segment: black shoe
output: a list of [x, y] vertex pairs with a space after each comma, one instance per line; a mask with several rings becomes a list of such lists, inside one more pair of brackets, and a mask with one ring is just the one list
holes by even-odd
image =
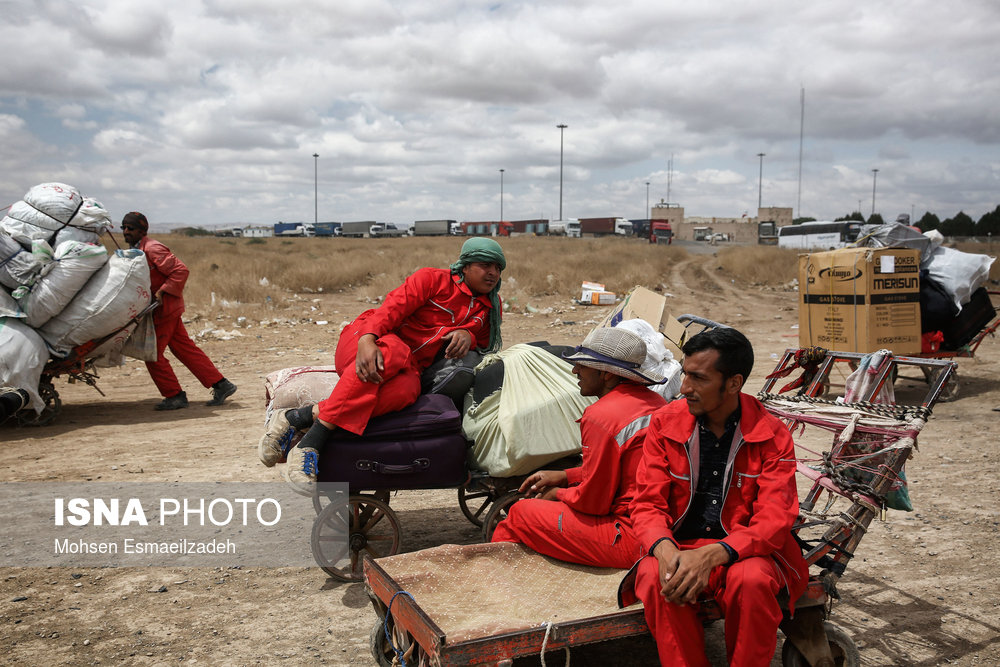
[[157, 411], [174, 410], [188, 407], [188, 400], [184, 391], [181, 391], [178, 395], [165, 398], [154, 407]]
[[213, 398], [205, 404], [208, 406], [215, 406], [222, 405], [227, 398], [235, 393], [237, 389], [237, 385], [224, 378], [212, 386]]

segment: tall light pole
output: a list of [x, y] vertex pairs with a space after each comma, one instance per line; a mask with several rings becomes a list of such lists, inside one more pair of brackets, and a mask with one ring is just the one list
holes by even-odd
[[559, 199], [559, 220], [563, 220], [563, 150], [564, 142], [563, 144], [564, 131], [568, 126], [565, 124], [560, 124], [556, 126], [560, 131], [560, 176]]
[[314, 161], [314, 223], [318, 223], [318, 153], [313, 153]]
[[646, 203], [645, 216], [648, 216], [650, 214], [649, 201], [649, 192], [650, 182], [645, 182], [646, 188]]
[[500, 170], [499, 168], [500, 176], [500, 220], [502, 223], [503, 219], [503, 176], [505, 171], [502, 167]]
[[759, 159], [760, 166], [759, 167], [759, 182], [758, 205], [758, 211], [761, 207], [762, 203], [762, 169], [763, 157], [766, 155], [763, 153], [758, 153], [757, 155]]
[[871, 216], [874, 216], [875, 210], [876, 193], [877, 175], [879, 169], [873, 167], [872, 171], [873, 175], [873, 186], [872, 203], [872, 207]]

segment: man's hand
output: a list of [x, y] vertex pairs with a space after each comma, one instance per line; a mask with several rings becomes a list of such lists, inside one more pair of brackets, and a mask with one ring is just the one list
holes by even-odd
[[163, 300], [163, 295], [164, 293], [162, 289], [159, 289], [154, 295], [154, 297], [157, 302], [157, 303], [162, 304]]
[[658, 560], [662, 595], [670, 602], [677, 604], [694, 603], [702, 591], [707, 587], [711, 570], [728, 562], [729, 554], [721, 544], [716, 543], [690, 550], [679, 550], [670, 540], [663, 540], [657, 546], [653, 554]]
[[360, 380], [376, 384], [381, 383], [383, 378], [381, 374], [384, 370], [384, 361], [381, 352], [376, 344], [376, 337], [372, 334], [363, 334], [358, 341], [358, 350], [356, 356], [356, 374]]
[[518, 489], [519, 493], [524, 493], [527, 497], [554, 500], [558, 489], [567, 486], [567, 475], [565, 471], [557, 470], [541, 470], [533, 473], [527, 477]]
[[464, 358], [471, 348], [473, 339], [471, 334], [468, 330], [462, 329], [458, 329], [443, 336], [443, 339], [449, 341], [445, 351], [445, 357], [449, 359], [460, 358]]

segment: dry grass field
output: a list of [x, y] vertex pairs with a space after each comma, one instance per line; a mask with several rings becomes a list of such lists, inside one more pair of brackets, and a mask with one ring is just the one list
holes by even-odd
[[[461, 237], [378, 239], [305, 238], [241, 239], [150, 234], [168, 245], [192, 271], [184, 297], [189, 306], [210, 317], [235, 310], [252, 321], [285, 317], [299, 309], [295, 295], [330, 294], [355, 290], [375, 302], [421, 266], [445, 267], [456, 259], [463, 241]], [[502, 293], [509, 309], [519, 310], [540, 297], [573, 297], [583, 281], [595, 281], [620, 294], [637, 284], [670, 292], [666, 278], [671, 268], [690, 256], [680, 244], [666, 247], [626, 238], [578, 239], [522, 236], [500, 240], [508, 260], [508, 269], [504, 272]], [[717, 269], [727, 280], [742, 285], [775, 287], [789, 284], [797, 275], [797, 251], [772, 247], [752, 246], [719, 248]]]

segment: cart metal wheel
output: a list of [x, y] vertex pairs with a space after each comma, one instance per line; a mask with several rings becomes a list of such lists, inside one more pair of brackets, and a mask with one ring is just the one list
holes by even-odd
[[465, 517], [473, 524], [480, 527], [483, 525], [484, 517], [490, 506], [497, 498], [497, 492], [478, 483], [477, 479], [472, 479], [458, 488], [458, 504]]
[[311, 545], [315, 561], [334, 579], [347, 582], [357, 582], [363, 579], [362, 560], [366, 554], [376, 559], [398, 553], [401, 533], [398, 517], [389, 505], [388, 500], [368, 495], [351, 495], [347, 506], [334, 502], [325, 507], [313, 523]]
[[61, 401], [52, 381], [52, 376], [42, 375], [38, 389], [38, 393], [44, 404], [41, 413], [36, 413], [30, 408], [22, 409], [16, 413], [17, 422], [22, 426], [46, 426], [54, 421], [61, 411]]
[[502, 520], [506, 518], [510, 507], [516, 502], [526, 496], [516, 491], [512, 491], [502, 496], [493, 503], [483, 522], [482, 528], [483, 542], [486, 543], [491, 542], [493, 533], [496, 527]]
[[[860, 654], [854, 640], [840, 627], [829, 621], [824, 621], [823, 625], [833, 658], [835, 667], [858, 667], [860, 663]], [[783, 667], [809, 667], [809, 663], [795, 645], [787, 639], [783, 643], [781, 656]]]
[[938, 400], [941, 402], [949, 402], [957, 399], [959, 394], [959, 379], [957, 371], [952, 373], [948, 380], [942, 388]]

